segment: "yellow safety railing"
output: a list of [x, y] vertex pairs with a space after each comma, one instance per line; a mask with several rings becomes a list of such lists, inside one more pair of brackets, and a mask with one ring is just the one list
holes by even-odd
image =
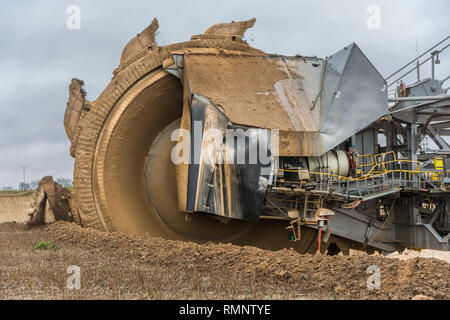
[[396, 155], [394, 151], [389, 152], [372, 155], [372, 154], [361, 155], [357, 155], [355, 158], [355, 166], [356, 170], [361, 169], [367, 167], [373, 167], [379, 164], [383, 164], [388, 163], [384, 160], [388, 155], [392, 155], [393, 161], [397, 161], [397, 159]]
[[[358, 177], [347, 177], [325, 172], [310, 172], [311, 175], [325, 176], [335, 178], [338, 180], [351, 181], [362, 181], [373, 178], [392, 173], [401, 173], [408, 174], [408, 181], [411, 181], [413, 176], [417, 174], [422, 174], [434, 181], [439, 180], [435, 178], [440, 176], [444, 177], [443, 170], [427, 170], [425, 171], [420, 169], [420, 162], [411, 160], [397, 159], [394, 151], [373, 155], [361, 155], [357, 156], [355, 168], [372, 165], [368, 173]], [[406, 164], [416, 164], [415, 169], [388, 169], [387, 165], [392, 163], [401, 165]], [[371, 163], [358, 164], [358, 158], [369, 158]], [[287, 172], [298, 172], [298, 170], [284, 169], [279, 169], [280, 171]], [[385, 161], [386, 156], [390, 154], [392, 155], [393, 160]]]
[[360, 168], [369, 167], [374, 165], [375, 163], [374, 155], [370, 154], [365, 154], [367, 155], [357, 155], [355, 158], [355, 166], [357, 169]]

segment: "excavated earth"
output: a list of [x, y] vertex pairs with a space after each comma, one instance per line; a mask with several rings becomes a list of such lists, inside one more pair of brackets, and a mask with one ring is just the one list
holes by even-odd
[[3, 223], [13, 221], [20, 223], [26, 223], [29, 218], [28, 212], [29, 213], [33, 203], [35, 203], [36, 193], [31, 191], [29, 192], [24, 192], [15, 194], [13, 193], [11, 194], [3, 192], [0, 192], [0, 223]]
[[[407, 260], [392, 259], [377, 255], [329, 256], [302, 255], [292, 250], [273, 252], [251, 247], [241, 247], [228, 244], [200, 244], [178, 241], [168, 241], [147, 236], [132, 236], [116, 233], [105, 233], [91, 229], [84, 229], [73, 223], [58, 222], [30, 229], [19, 223], [0, 224], [0, 299], [7, 299], [410, 299], [415, 298], [450, 299], [450, 263], [432, 258], [411, 257]], [[67, 268], [73, 264], [81, 268], [81, 290], [67, 290], [67, 280], [72, 275], [67, 273]], [[372, 265], [378, 266], [381, 271], [381, 289], [369, 290], [367, 286], [368, 267]], [[49, 245], [46, 250], [33, 248], [42, 241]]]

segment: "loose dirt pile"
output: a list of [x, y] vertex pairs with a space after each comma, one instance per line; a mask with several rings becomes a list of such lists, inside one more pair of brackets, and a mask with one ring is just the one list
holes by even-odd
[[450, 251], [428, 250], [429, 249], [421, 250], [413, 250], [405, 249], [402, 253], [396, 252], [385, 255], [389, 258], [394, 258], [402, 260], [410, 260], [416, 258], [435, 258], [450, 263]]
[[[0, 253], [0, 298], [137, 299], [406, 299], [430, 297], [434, 299], [450, 299], [450, 264], [436, 259], [413, 258], [407, 261], [367, 255], [349, 256], [324, 256], [302, 255], [292, 250], [273, 252], [251, 247], [240, 247], [227, 244], [209, 244], [201, 245], [187, 242], [163, 240], [146, 236], [131, 236], [115, 233], [110, 234], [83, 228], [71, 223], [59, 222], [30, 230], [25, 230], [17, 224], [0, 225], [0, 239], [2, 246]], [[65, 287], [68, 276], [66, 272], [69, 265], [78, 265], [81, 271], [81, 290], [70, 291]], [[369, 290], [366, 283], [370, 276], [367, 272], [368, 266], [377, 265], [381, 272], [381, 289]], [[55, 249], [46, 250], [31, 250], [38, 242], [46, 242]]]

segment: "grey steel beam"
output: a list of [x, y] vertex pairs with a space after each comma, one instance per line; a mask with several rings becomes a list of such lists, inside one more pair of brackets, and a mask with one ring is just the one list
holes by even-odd
[[450, 129], [441, 129], [443, 130], [438, 130], [439, 135], [444, 136], [450, 136]]
[[441, 101], [450, 99], [450, 95], [438, 95], [434, 96], [419, 96], [405, 97], [401, 97], [389, 98], [388, 101], [391, 102], [400, 102], [419, 101]]
[[448, 144], [440, 135], [432, 126], [428, 126], [427, 130], [431, 139], [439, 146], [441, 150], [448, 151], [450, 151], [450, 147]]
[[446, 122], [434, 123], [431, 125], [435, 130], [445, 129], [450, 128], [450, 121], [444, 121]]

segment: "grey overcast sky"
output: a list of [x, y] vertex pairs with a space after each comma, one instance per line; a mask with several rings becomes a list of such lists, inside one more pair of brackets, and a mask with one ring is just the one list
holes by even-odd
[[[416, 38], [420, 52], [425, 50], [450, 34], [450, 0], [353, 0], [349, 1], [299, 0], [294, 1], [234, 0], [181, 1], [167, 0], [70, 0], [1, 0], [0, 10], [0, 186], [17, 186], [22, 179], [22, 166], [27, 165], [27, 181], [36, 180], [46, 175], [52, 175], [56, 178], [72, 178], [73, 161], [69, 155], [69, 143], [63, 127], [63, 119], [68, 93], [67, 87], [73, 76], [85, 81], [89, 99], [94, 100], [106, 86], [119, 62], [122, 50], [127, 42], [157, 17], [160, 23], [158, 42], [163, 45], [188, 40], [191, 35], [203, 33], [209, 26], [217, 23], [258, 18], [255, 26], [245, 35], [250, 44], [267, 52], [289, 55], [297, 54], [324, 57], [334, 53], [352, 42], [356, 42], [381, 73], [386, 76], [416, 55]], [[69, 16], [66, 11], [69, 5], [78, 5], [81, 10], [81, 30], [67, 30], [66, 23]], [[380, 8], [380, 29], [369, 29], [366, 24], [369, 17], [366, 9], [373, 4]], [[442, 63], [437, 68], [437, 77], [444, 78], [450, 74], [450, 54], [446, 53], [441, 56]], [[430, 74], [428, 63], [423, 73]]]

